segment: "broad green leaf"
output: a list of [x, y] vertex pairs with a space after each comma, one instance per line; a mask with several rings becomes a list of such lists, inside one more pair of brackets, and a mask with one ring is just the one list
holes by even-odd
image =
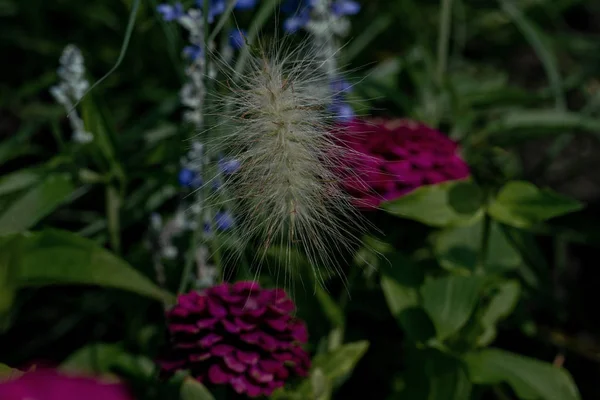
[[472, 385], [468, 378], [467, 371], [461, 360], [435, 349], [429, 348], [420, 349], [412, 348], [407, 348], [405, 356], [407, 368], [402, 374], [403, 383], [398, 394], [393, 398], [416, 400], [461, 400], [470, 399]]
[[23, 245], [21, 249], [15, 249], [10, 261], [17, 264], [17, 282], [19, 287], [68, 284], [93, 285], [116, 288], [130, 291], [145, 296], [168, 302], [173, 301], [173, 296], [163, 291], [143, 275], [134, 269], [126, 262], [109, 251], [100, 247], [92, 241], [68, 232], [56, 230], [48, 230], [37, 233], [13, 235], [22, 239]]
[[519, 399], [526, 400], [581, 400], [579, 392], [569, 373], [563, 369], [544, 362], [498, 349], [487, 349], [468, 354], [464, 358], [467, 365], [471, 382], [489, 385], [504, 382], [508, 383], [516, 393]]
[[180, 391], [181, 400], [214, 400], [214, 397], [206, 387], [196, 380], [188, 376], [184, 381], [181, 387], [181, 393]]
[[331, 380], [327, 378], [321, 369], [317, 367], [312, 373], [310, 377], [311, 386], [312, 392], [311, 391], [312, 396], [311, 399], [318, 400], [329, 400], [332, 395], [332, 387]]
[[523, 181], [513, 181], [506, 184], [500, 191], [498, 195], [490, 205], [488, 211], [491, 217], [500, 222], [519, 228], [526, 228], [551, 218], [567, 214], [582, 209], [583, 205], [578, 201], [554, 192], [548, 189], [540, 189], [531, 183]]
[[496, 338], [496, 324], [502, 319], [507, 317], [513, 310], [518, 302], [521, 291], [520, 285], [518, 281], [511, 280], [499, 284], [495, 293], [486, 307], [479, 321], [483, 329], [483, 333], [477, 338], [476, 344], [479, 346], [487, 346]]
[[[442, 267], [451, 271], [458, 271], [470, 273], [475, 270], [480, 256], [484, 226], [482, 218], [471, 225], [445, 229], [434, 236], [434, 249], [436, 257]], [[498, 223], [492, 221], [490, 225], [489, 236], [487, 243], [486, 259], [484, 264], [485, 271], [491, 273], [512, 270], [518, 267], [522, 262], [520, 254], [510, 243]]]
[[489, 135], [489, 140], [495, 145], [514, 145], [529, 140], [557, 136], [569, 131], [582, 131], [597, 134], [600, 130], [600, 119], [589, 118], [577, 113], [565, 111], [559, 111], [555, 109], [544, 109], [542, 110], [519, 110], [511, 111], [497, 118], [490, 124], [486, 128], [486, 134]]
[[397, 216], [415, 220], [434, 227], [445, 227], [466, 224], [476, 219], [482, 215], [482, 209], [472, 210], [472, 206], [468, 206], [469, 213], [463, 213], [461, 209], [457, 210], [452, 206], [461, 202], [456, 198], [462, 195], [460, 192], [466, 193], [459, 188], [459, 193], [454, 192], [451, 204], [450, 195], [453, 188], [464, 185], [463, 181], [455, 181], [432, 185], [423, 186], [410, 193], [395, 200], [388, 202], [382, 204], [382, 208], [389, 213]]
[[467, 372], [464, 366], [455, 359], [440, 353], [438, 357], [429, 357], [426, 361], [425, 370], [429, 379], [429, 392], [427, 400], [460, 400], [469, 399], [472, 391], [472, 384], [469, 379]]
[[382, 277], [381, 286], [389, 308], [392, 314], [411, 340], [417, 342], [425, 342], [435, 335], [435, 329], [429, 317], [421, 307], [418, 289], [403, 285], [389, 276]]
[[342, 345], [332, 352], [318, 355], [313, 359], [313, 370], [320, 369], [325, 376], [334, 384], [339, 380], [344, 378], [349, 375], [366, 352], [369, 346], [369, 342], [365, 341], [360, 341]]
[[478, 297], [484, 282], [483, 278], [475, 276], [447, 276], [445, 277], [428, 279], [421, 289], [421, 295], [423, 299], [423, 306], [435, 325], [438, 340], [443, 340], [457, 332], [467, 321], [471, 315], [477, 303]]
[[65, 174], [56, 174], [48, 176], [41, 184], [36, 186], [17, 199], [4, 210], [0, 216], [0, 235], [19, 232], [26, 230], [32, 227], [64, 202], [65, 202], [75, 189], [75, 187], [69, 175]]
[[41, 177], [40, 170], [31, 168], [29, 169], [23, 169], [0, 177], [0, 196], [6, 195], [6, 194], [25, 189], [31, 186], [39, 181]]

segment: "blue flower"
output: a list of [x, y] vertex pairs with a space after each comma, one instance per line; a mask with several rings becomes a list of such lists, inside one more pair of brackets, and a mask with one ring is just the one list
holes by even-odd
[[219, 167], [222, 173], [227, 174], [232, 174], [238, 170], [240, 166], [240, 161], [235, 159], [227, 159], [221, 158], [219, 161]]
[[338, 95], [349, 92], [353, 89], [349, 82], [342, 78], [337, 78], [332, 80], [331, 85], [331, 89], [334, 94], [334, 95]]
[[331, 106], [331, 110], [335, 115], [335, 119], [340, 122], [351, 122], [355, 115], [354, 111], [350, 105], [344, 102], [339, 102], [335, 103]]
[[157, 11], [161, 14], [164, 21], [171, 21], [176, 20], [180, 18], [184, 15], [184, 11], [183, 6], [179, 1], [173, 5], [168, 4], [164, 3], [157, 6]]
[[298, 12], [312, 5], [310, 0], [285, 0], [281, 6], [281, 11], [286, 14], [290, 15]]
[[202, 178], [194, 171], [188, 168], [182, 168], [179, 173], [178, 177], [180, 185], [184, 187], [192, 188], [196, 189], [202, 186], [203, 182]]
[[[218, 231], [225, 231], [230, 229], [235, 225], [235, 221], [231, 213], [226, 211], [224, 212], [218, 212], [215, 216], [214, 222], [215, 226]], [[204, 225], [204, 229], [205, 233], [209, 233], [212, 231], [210, 223], [206, 222]]]
[[255, 7], [258, 1], [259, 0], [238, 0], [236, 4], [235, 9], [240, 10], [249, 10]]
[[191, 61], [195, 61], [203, 55], [203, 50], [200, 46], [196, 45], [189, 45], [184, 47], [183, 52], [184, 56], [190, 60]]
[[331, 6], [332, 13], [337, 16], [354, 15], [360, 11], [361, 7], [359, 3], [355, 1], [351, 0], [336, 0]]
[[227, 230], [234, 226], [234, 219], [230, 212], [218, 212], [215, 217], [215, 224], [217, 229], [223, 231]]
[[[220, 15], [224, 13], [226, 9], [226, 0], [210, 0], [209, 3], [208, 18], [208, 22], [210, 23], [214, 22], [216, 16]], [[235, 6], [235, 9], [240, 10], [248, 10], [253, 8], [256, 4], [258, 0], [238, 0]], [[204, 0], [196, 0], [197, 7], [202, 8], [204, 7]]]
[[310, 11], [308, 8], [304, 8], [304, 9], [294, 16], [286, 19], [284, 22], [284, 30], [288, 33], [294, 33], [303, 28], [307, 25], [310, 20]]
[[242, 48], [245, 44], [245, 37], [247, 33], [245, 30], [232, 29], [229, 36], [230, 40], [229, 41], [230, 45], [236, 50]]

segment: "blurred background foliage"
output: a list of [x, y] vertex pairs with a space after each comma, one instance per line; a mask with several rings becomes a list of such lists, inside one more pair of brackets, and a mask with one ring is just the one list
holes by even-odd
[[[300, 315], [308, 321], [314, 351], [333, 344], [341, 330], [347, 342], [369, 340], [369, 348], [335, 398], [414, 399], [466, 399], [470, 398], [577, 399], [570, 391], [570, 378], [557, 369], [505, 351], [566, 367], [584, 399], [600, 398], [600, 328], [597, 256], [600, 234], [600, 3], [592, 0], [428, 0], [368, 0], [352, 21], [352, 31], [341, 58], [355, 87], [351, 101], [360, 114], [413, 118], [436, 127], [461, 143], [478, 185], [446, 185], [433, 194], [426, 189], [386, 208], [396, 219], [381, 214], [372, 218], [386, 235], [368, 239], [389, 261], [377, 260], [379, 271], [362, 280], [351, 274], [350, 300], [335, 283], [327, 294], [296, 290]], [[20, 245], [27, 255], [18, 285], [10, 285], [9, 272], [0, 282], [1, 362], [15, 367], [37, 362], [61, 362], [90, 343], [118, 343], [130, 353], [152, 358], [162, 339], [162, 304], [120, 289], [125, 289], [163, 300], [169, 296], [153, 287], [152, 255], [147, 238], [150, 213], [173, 211], [180, 197], [177, 175], [188, 132], [181, 124], [178, 91], [184, 79], [180, 51], [184, 44], [180, 30], [157, 17], [156, 0], [143, 0], [129, 48], [122, 65], [84, 99], [82, 117], [101, 140], [77, 153], [65, 140], [69, 127], [62, 107], [54, 103], [47, 89], [57, 81], [56, 69], [63, 47], [72, 42], [82, 50], [92, 82], [109, 70], [118, 57], [132, 4], [132, 0], [0, 0], [0, 195], [0, 234], [5, 235], [36, 229], [34, 236], [5, 236], [0, 243], [0, 265]], [[106, 277], [77, 277], [85, 263], [92, 270], [99, 261], [110, 266]], [[443, 4], [451, 4], [451, 35], [444, 31]], [[169, 269], [168, 286], [175, 292], [181, 267]], [[239, 26], [248, 26], [253, 13], [237, 15]], [[451, 209], [440, 209], [439, 193], [450, 198]], [[72, 281], [107, 286], [102, 289], [67, 285]], [[80, 260], [75, 248], [99, 258]], [[46, 228], [57, 228], [75, 233], [71, 236]], [[521, 181], [552, 189], [544, 192]], [[485, 217], [471, 218], [485, 208]], [[128, 262], [127, 271], [116, 266]]]

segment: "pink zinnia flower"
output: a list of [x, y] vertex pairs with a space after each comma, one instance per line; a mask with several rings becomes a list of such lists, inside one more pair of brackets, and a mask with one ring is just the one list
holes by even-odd
[[6, 380], [0, 379], [0, 399], [5, 400], [116, 400], [129, 400], [133, 399], [124, 385], [117, 383], [107, 383], [94, 378], [88, 377], [67, 375], [51, 369], [43, 369], [24, 373], [16, 379]]
[[160, 363], [163, 371], [171, 373], [181, 369], [189, 370], [198, 381], [206, 384], [229, 385], [238, 393], [254, 397], [262, 395], [268, 396], [276, 389], [283, 386], [291, 375], [306, 376], [310, 367], [310, 356], [300, 345], [308, 340], [306, 327], [303, 322], [292, 316], [295, 305], [282, 289], [264, 289], [254, 282], [239, 282], [234, 284], [225, 283], [200, 292], [192, 292], [179, 296], [176, 306], [167, 313], [171, 341], [167, 355]]
[[344, 173], [343, 186], [353, 197], [357, 206], [364, 209], [377, 208], [382, 202], [396, 199], [423, 185], [440, 183], [445, 181], [462, 179], [469, 176], [469, 168], [459, 155], [457, 144], [441, 133], [421, 123], [404, 119], [388, 120], [379, 119], [367, 120], [355, 119], [347, 125], [341, 138], [344, 145], [351, 149], [344, 166], [351, 171]]

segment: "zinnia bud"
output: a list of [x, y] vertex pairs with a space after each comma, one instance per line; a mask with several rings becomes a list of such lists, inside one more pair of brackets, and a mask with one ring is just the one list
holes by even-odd
[[254, 397], [262, 395], [268, 396], [276, 389], [283, 386], [288, 378], [294, 375], [306, 376], [310, 366], [309, 354], [300, 346], [308, 340], [305, 324], [292, 315], [295, 305], [282, 289], [264, 289], [254, 282], [239, 282], [234, 284], [225, 283], [200, 292], [192, 292], [180, 296], [174, 308], [167, 313], [171, 342], [166, 356], [160, 363], [164, 372], [172, 373], [178, 370], [189, 370], [197, 380], [208, 385], [228, 385], [238, 393]]
[[469, 176], [469, 166], [459, 157], [457, 144], [441, 133], [419, 122], [399, 119], [393, 120], [384, 120], [380, 119], [368, 120], [355, 119], [348, 125], [341, 139], [345, 145], [354, 150], [352, 159], [346, 160], [346, 167], [354, 172], [344, 176], [344, 187], [354, 197], [356, 205], [364, 209], [377, 208], [382, 202], [396, 199], [423, 185], [440, 183], [445, 181], [462, 179]]

